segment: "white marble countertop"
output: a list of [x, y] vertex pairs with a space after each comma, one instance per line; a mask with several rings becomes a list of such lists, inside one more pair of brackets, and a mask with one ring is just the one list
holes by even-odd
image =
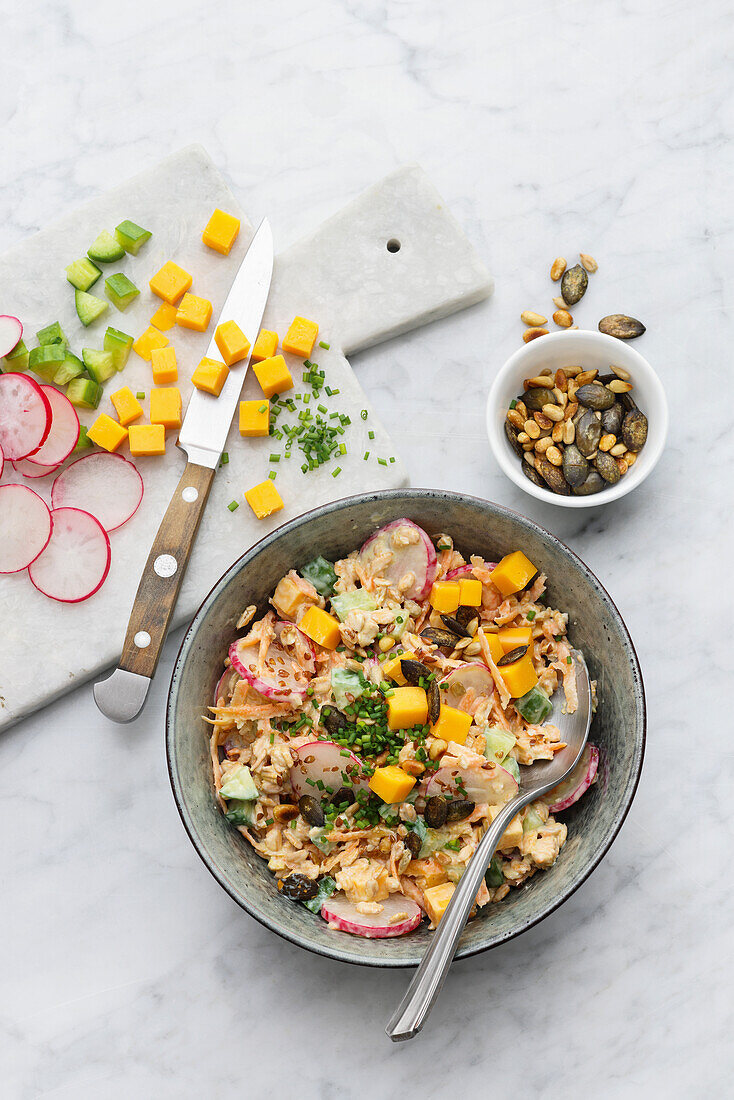
[[[0, 183], [0, 248], [7, 247], [75, 204], [195, 139], [205, 145], [254, 219], [268, 213], [280, 249], [394, 166], [416, 160], [426, 168], [498, 280], [491, 302], [355, 358], [355, 367], [417, 484], [465, 490], [522, 510], [566, 540], [602, 579], [625, 617], [639, 651], [648, 692], [649, 738], [643, 777], [632, 811], [609, 855], [579, 892], [542, 924], [503, 948], [456, 965], [424, 1034], [394, 1048], [381, 1030], [406, 983], [406, 974], [367, 971], [316, 958], [276, 938], [243, 913], [205, 872], [180, 825], [166, 775], [162, 725], [168, 678], [180, 636], [169, 638], [146, 711], [132, 727], [114, 727], [99, 716], [86, 687], [11, 730], [0, 741], [0, 821], [3, 903], [0, 909], [0, 1074], [4, 1098], [215, 1097], [291, 1092], [306, 1099], [496, 1094], [505, 1097], [700, 1097], [731, 1083], [731, 882], [730, 739], [724, 649], [730, 599], [732, 434], [716, 406], [731, 409], [732, 157], [731, 13], [725, 0], [524, 4], [274, 0], [267, 4], [206, 7], [188, 0], [89, 6], [70, 0], [40, 0], [5, 13], [0, 77], [3, 167]], [[519, 345], [522, 308], [549, 309], [549, 262], [591, 251], [600, 266], [576, 319], [591, 328], [605, 312], [630, 312], [649, 326], [637, 347], [657, 366], [672, 406], [670, 443], [656, 472], [636, 493], [613, 506], [579, 514], [539, 505], [502, 477], [488, 452], [482, 419], [486, 388], [500, 364]]]

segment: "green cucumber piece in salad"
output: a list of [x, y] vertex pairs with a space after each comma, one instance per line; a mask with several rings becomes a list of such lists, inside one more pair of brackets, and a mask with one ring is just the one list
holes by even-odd
[[524, 695], [514, 701], [515, 708], [525, 720], [534, 725], [538, 724], [546, 719], [552, 712], [553, 706], [549, 697], [545, 691], [539, 687], [535, 686]]
[[68, 340], [63, 331], [58, 320], [38, 331], [36, 335], [39, 345], [43, 346], [57, 344], [62, 345], [65, 349], [68, 348]]
[[543, 819], [531, 805], [527, 809], [523, 818], [522, 826], [524, 834], [536, 831], [542, 827], [545, 823]]
[[67, 281], [78, 290], [86, 292], [95, 284], [100, 277], [102, 273], [101, 269], [86, 256], [69, 264], [65, 269], [66, 273]]
[[93, 445], [91, 441], [88, 438], [88, 430], [85, 425], [81, 425], [77, 442], [72, 452], [74, 454], [90, 449]]
[[97, 409], [102, 395], [102, 387], [90, 377], [78, 376], [67, 385], [66, 396], [73, 406], [91, 409]]
[[133, 282], [123, 273], [117, 273], [105, 279], [105, 289], [107, 295], [118, 310], [124, 311], [136, 297], [141, 293]]
[[73, 379], [83, 374], [85, 370], [84, 362], [75, 355], [67, 350], [65, 360], [57, 370], [53, 380], [56, 385], [61, 386], [66, 385]]
[[113, 327], [108, 327], [104, 337], [103, 344], [104, 350], [112, 353], [115, 367], [118, 372], [124, 368], [127, 362], [133, 343], [133, 337]]
[[31, 349], [29, 356], [29, 366], [30, 370], [45, 381], [50, 383], [54, 381], [56, 373], [65, 361], [67, 353], [65, 348], [59, 344], [50, 344]]
[[6, 365], [3, 369], [10, 372], [16, 372], [20, 373], [26, 371], [29, 366], [29, 351], [24, 341], [21, 339], [15, 347], [5, 356], [4, 361]]
[[344, 668], [332, 669], [331, 678], [331, 686], [337, 708], [342, 709], [352, 701], [360, 697], [368, 687], [368, 680], [359, 672]]
[[355, 610], [377, 610], [377, 604], [372, 594], [362, 588], [352, 592], [331, 596], [332, 607], [341, 622], [345, 621], [350, 611]]
[[112, 354], [111, 352], [85, 348], [82, 351], [82, 359], [87, 372], [92, 379], [97, 383], [101, 385], [113, 375], [116, 371]]
[[121, 244], [111, 232], [103, 230], [88, 249], [87, 252], [89, 258], [98, 263], [111, 263], [122, 259], [125, 255], [125, 250]]
[[498, 727], [488, 727], [485, 731], [485, 747], [484, 754], [487, 759], [497, 763], [502, 764], [516, 743], [515, 737], [510, 733]]
[[251, 774], [248, 766], [238, 764], [229, 771], [227, 780], [220, 789], [219, 793], [222, 798], [248, 801], [257, 799], [259, 793]]
[[326, 900], [336, 891], [337, 885], [336, 880], [327, 874], [317, 881], [318, 892], [313, 898], [303, 901], [302, 904], [314, 914], [320, 914], [323, 902]]
[[301, 567], [300, 572], [301, 576], [312, 584], [319, 594], [325, 597], [332, 596], [337, 578], [334, 569], [333, 564], [321, 556], [319, 556]]
[[490, 862], [489, 866], [485, 874], [485, 879], [486, 885], [490, 888], [495, 888], [501, 886], [504, 882], [504, 876], [499, 858], [495, 855]]
[[255, 825], [255, 812], [256, 800], [233, 799], [228, 802], [228, 808], [224, 815], [226, 820], [235, 826], [251, 826]]
[[108, 303], [98, 298], [83, 291], [77, 289], [75, 292], [75, 304], [78, 317], [82, 324], [87, 327], [105, 313], [109, 307]]
[[129, 220], [124, 220], [115, 228], [115, 237], [120, 246], [127, 252], [133, 255], [137, 255], [140, 249], [152, 236], [151, 232], [144, 229], [135, 223]]

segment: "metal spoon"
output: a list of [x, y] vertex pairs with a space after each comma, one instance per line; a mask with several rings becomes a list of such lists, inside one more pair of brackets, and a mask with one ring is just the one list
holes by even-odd
[[487, 830], [470, 860], [410, 985], [402, 1001], [386, 1027], [386, 1034], [395, 1042], [410, 1039], [420, 1031], [439, 994], [454, 956], [456, 948], [488, 866], [503, 834], [514, 816], [533, 800], [543, 795], [564, 780], [579, 760], [587, 741], [592, 715], [592, 702], [588, 672], [582, 653], [573, 650], [576, 672], [578, 707], [572, 715], [561, 712], [562, 690], [554, 694], [555, 709], [554, 720], [567, 747], [559, 752], [549, 761], [539, 761], [530, 766], [520, 766], [520, 786], [517, 795], [502, 808]]

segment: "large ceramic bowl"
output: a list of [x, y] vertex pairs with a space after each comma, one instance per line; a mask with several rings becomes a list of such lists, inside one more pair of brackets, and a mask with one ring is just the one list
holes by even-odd
[[211, 874], [239, 905], [268, 928], [304, 948], [342, 961], [382, 967], [416, 966], [431, 936], [425, 925], [402, 938], [367, 940], [336, 931], [303, 907], [278, 895], [273, 875], [238, 832], [226, 822], [215, 802], [208, 751], [208, 729], [203, 720], [242, 609], [254, 602], [264, 612], [267, 598], [283, 574], [321, 554], [333, 561], [359, 546], [375, 528], [403, 515], [412, 518], [430, 533], [450, 532], [458, 549], [494, 560], [519, 547], [548, 577], [548, 602], [568, 611], [571, 642], [585, 653], [592, 676], [598, 681], [599, 704], [590, 735], [601, 751], [599, 782], [562, 817], [568, 825], [568, 840], [553, 868], [536, 875], [500, 903], [486, 906], [464, 931], [457, 956], [471, 955], [509, 940], [547, 916], [579, 887], [607, 852], [629, 809], [641, 771], [645, 737], [644, 691], [638, 661], [626, 627], [605, 589], [579, 558], [553, 536], [529, 520], [493, 503], [449, 492], [417, 489], [354, 496], [313, 511], [266, 536], [233, 564], [204, 600], [182, 643], [172, 678], [167, 711], [167, 753], [174, 796], [188, 835]]

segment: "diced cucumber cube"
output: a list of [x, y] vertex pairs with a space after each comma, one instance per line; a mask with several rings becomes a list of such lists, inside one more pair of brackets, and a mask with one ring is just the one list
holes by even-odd
[[88, 429], [85, 425], [80, 425], [79, 437], [75, 446], [72, 452], [74, 454], [92, 447], [93, 446], [92, 442], [88, 439], [87, 433]]
[[4, 360], [5, 364], [4, 371], [22, 372], [28, 369], [29, 363], [29, 352], [25, 342], [21, 339], [14, 349], [6, 355]]
[[229, 771], [227, 781], [222, 784], [219, 793], [222, 798], [248, 801], [258, 799], [259, 793], [248, 766], [237, 764]]
[[255, 824], [255, 812], [256, 800], [249, 800], [233, 799], [228, 802], [228, 807], [225, 817], [227, 821], [236, 826], [248, 825], [251, 826]]
[[127, 276], [122, 273], [117, 273], [105, 279], [106, 293], [118, 310], [124, 311], [133, 300], [141, 292]]
[[108, 303], [92, 295], [80, 290], [75, 290], [75, 301], [77, 313], [82, 324], [87, 327], [108, 310]]
[[84, 373], [85, 369], [83, 362], [75, 355], [67, 350], [65, 360], [58, 369], [53, 380], [56, 385], [60, 386], [65, 385], [73, 379]]
[[102, 395], [102, 387], [96, 383], [93, 379], [79, 376], [71, 381], [67, 386], [66, 395], [69, 401], [75, 406], [92, 409], [97, 409]]
[[114, 362], [112, 352], [93, 349], [82, 349], [82, 356], [85, 368], [92, 379], [96, 382], [101, 385], [114, 374], [116, 369]]
[[516, 740], [514, 736], [508, 732], [497, 727], [488, 727], [485, 731], [485, 747], [484, 754], [487, 759], [495, 763], [503, 764], [503, 762], [515, 744]]
[[88, 258], [85, 257], [71, 263], [66, 269], [67, 280], [77, 289], [81, 291], [88, 291], [96, 282], [102, 274], [101, 269]]
[[534, 725], [540, 723], [552, 713], [553, 706], [546, 692], [535, 686], [520, 698], [514, 701], [515, 708], [526, 721]]
[[115, 237], [124, 250], [133, 255], [137, 255], [140, 249], [145, 242], [150, 239], [152, 234], [135, 223], [128, 220], [124, 220], [115, 228]]
[[117, 261], [123, 258], [125, 254], [125, 250], [117, 239], [108, 231], [104, 230], [98, 236], [88, 250], [88, 255], [91, 260], [103, 263], [109, 263]]
[[105, 350], [112, 353], [116, 370], [121, 371], [126, 364], [133, 342], [133, 337], [113, 327], [108, 327], [104, 337], [103, 346]]
[[66, 359], [66, 350], [61, 344], [51, 344], [31, 349], [29, 356], [29, 367], [37, 376], [48, 382], [53, 382], [57, 372]]
[[68, 341], [58, 321], [41, 329], [36, 334], [39, 344], [43, 346], [47, 345], [58, 344], [62, 345], [64, 348], [68, 348]]
[[504, 877], [500, 860], [496, 855], [493, 857], [485, 874], [485, 881], [487, 886], [491, 888], [495, 888], [504, 884]]

